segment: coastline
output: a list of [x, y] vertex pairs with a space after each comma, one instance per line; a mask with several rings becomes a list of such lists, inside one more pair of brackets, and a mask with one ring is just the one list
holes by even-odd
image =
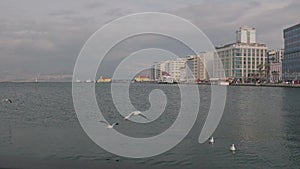
[[[241, 84], [237, 84], [223, 85], [226, 86], [245, 86], [262, 87], [276, 87], [293, 88], [300, 88], [300, 84], [293, 85], [291, 84], [262, 84], [244, 83], [239, 83]], [[9, 83], [30, 83], [34, 84], [45, 83], [71, 83], [73, 82], [63, 81], [51, 82], [46, 81], [40, 82], [36, 83], [38, 82], [19, 81], [5, 81], [1, 82], [0, 83], [0, 84]], [[209, 83], [178, 83], [178, 84], [195, 85], [212, 85]], [[135, 84], [148, 84], [169, 85], [171, 84], [155, 83], [146, 83], [140, 82]], [[129, 83], [127, 82], [109, 82], [112, 83]], [[97, 84], [109, 84], [107, 83], [94, 83]]]
[[300, 88], [300, 85], [284, 84], [232, 84], [229, 86], [248, 86], [263, 87], [279, 87], [294, 88]]

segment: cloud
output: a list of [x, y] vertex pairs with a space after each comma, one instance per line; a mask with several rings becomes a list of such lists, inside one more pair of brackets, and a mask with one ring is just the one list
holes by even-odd
[[48, 14], [51, 16], [61, 16], [74, 14], [75, 12], [71, 10], [59, 10], [61, 11], [57, 11], [51, 12]]
[[258, 42], [267, 44], [271, 48], [282, 48], [283, 46], [282, 32], [284, 27], [289, 24], [293, 24], [299, 22], [297, 17], [299, 16], [299, 2], [295, 1], [227, 1], [214, 0], [210, 1], [204, 1], [200, 4], [190, 6], [173, 11], [171, 13], [187, 18], [207, 34], [208, 36], [216, 46], [227, 44], [235, 41], [235, 31], [241, 26], [246, 25], [258, 28], [257, 29]]
[[[34, 72], [43, 72], [48, 74], [65, 72], [72, 73], [75, 61], [80, 50], [87, 39], [98, 29], [108, 22], [116, 18], [130, 13], [150, 11], [158, 11], [171, 13], [182, 17], [189, 20], [203, 30], [215, 45], [219, 46], [235, 41], [235, 30], [241, 26], [246, 25], [256, 27], [257, 29], [258, 42], [265, 43], [271, 48], [282, 48], [283, 44], [282, 33], [283, 29], [299, 22], [299, 15], [300, 3], [296, 0], [292, 1], [268, 0], [261, 1], [255, 0], [180, 0], [168, 1], [152, 0], [154, 1], [142, 0], [138, 1], [134, 0], [123, 1], [119, 0], [103, 1], [86, 1], [82, 0], [78, 1], [67, 0], [63, 1], [40, 1], [36, 0], [20, 1], [12, 0], [1, 2], [0, 11], [0, 78], [6, 77], [8, 74], [11, 79], [12, 73], [16, 77], [26, 74], [37, 74]], [[120, 49], [119, 54], [124, 52]]]
[[17, 39], [12, 38], [10, 39], [3, 39], [0, 43], [1, 48], [6, 49], [12, 50], [16, 50], [22, 48], [22, 53], [25, 54], [27, 53], [23, 51], [29, 51], [30, 54], [32, 51], [36, 51], [49, 52], [54, 50], [54, 43], [48, 40], [42, 39], [19, 39], [21, 38]]
[[121, 8], [115, 8], [113, 9], [107, 10], [104, 14], [108, 16], [122, 16], [127, 14], [131, 12], [128, 10], [129, 11], [124, 10]]
[[104, 3], [100, 2], [90, 2], [92, 3], [88, 3], [85, 5], [84, 6], [85, 9], [92, 10], [102, 7], [106, 6], [105, 5]]
[[88, 25], [80, 25], [75, 21], [62, 22], [58, 21], [58, 22], [49, 21], [45, 27], [45, 23], [39, 22], [34, 24], [23, 22], [6, 24], [10, 26], [5, 28], [1, 27], [0, 30], [0, 47], [1, 51], [0, 60], [1, 58], [0, 67], [2, 80], [4, 79], [32, 77], [28, 75], [45, 74], [51, 74], [54, 72], [60, 74], [71, 74], [75, 63], [76, 58], [81, 48], [90, 35], [95, 31]]

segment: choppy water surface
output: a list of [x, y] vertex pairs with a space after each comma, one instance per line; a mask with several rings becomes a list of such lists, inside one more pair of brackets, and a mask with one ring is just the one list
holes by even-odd
[[[200, 169], [229, 168], [300, 168], [300, 89], [286, 88], [244, 87], [228, 87], [228, 93], [226, 105], [222, 120], [214, 134], [216, 143], [212, 146], [207, 143], [203, 144], [198, 144], [198, 138], [210, 104], [210, 86], [199, 86], [201, 98], [200, 110], [197, 121], [190, 133], [178, 146], [163, 154], [154, 157], [141, 159], [130, 159], [114, 155], [105, 151], [92, 142], [81, 128], [77, 119], [72, 100], [71, 83], [0, 83], [0, 99], [9, 98], [13, 100], [13, 104], [0, 103], [0, 168], [123, 168], [195, 168]], [[131, 84], [130, 89], [130, 99], [136, 108], [142, 111], [149, 109], [150, 105], [148, 98], [151, 91], [157, 89], [163, 90], [168, 98], [165, 113], [155, 121], [149, 124], [138, 125], [130, 122], [126, 126], [115, 128], [124, 134], [135, 137], [149, 137], [160, 133], [168, 128], [176, 118], [180, 104], [178, 87], [174, 85], [140, 84]], [[111, 98], [109, 84], [97, 84], [95, 89], [99, 106], [108, 121], [114, 121], [120, 118]], [[229, 147], [234, 142], [239, 150], [234, 155], [229, 151]], [[119, 102], [114, 104], [123, 104]], [[117, 85], [125, 85], [121, 83]]]

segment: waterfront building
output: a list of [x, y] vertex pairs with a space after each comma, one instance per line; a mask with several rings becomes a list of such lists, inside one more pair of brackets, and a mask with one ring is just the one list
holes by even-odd
[[175, 60], [163, 61], [159, 62], [154, 64], [154, 76], [155, 80], [160, 80], [165, 76], [171, 76], [177, 82], [186, 81], [186, 60], [183, 58], [179, 58]]
[[152, 67], [153, 80], [157, 81], [158, 80], [162, 77], [162, 73], [161, 66], [162, 61], [160, 62], [155, 62], [153, 66]]
[[[256, 40], [255, 28], [241, 27], [236, 33], [236, 42], [234, 43], [228, 44], [221, 47], [216, 47], [217, 52], [220, 59], [223, 65], [226, 77], [243, 81], [253, 81], [266, 76], [265, 69], [266, 71], [267, 53], [267, 48], [266, 44], [257, 43]], [[220, 70], [220, 65], [214, 63], [214, 71], [217, 75]], [[220, 75], [216, 77], [221, 77]]]
[[[206, 58], [206, 53], [200, 53], [200, 54], [192, 56], [188, 56], [186, 57], [187, 61], [187, 67], [190, 69], [192, 76], [188, 76], [188, 78], [193, 80], [191, 81], [195, 82], [208, 81], [209, 79], [209, 77], [205, 67], [207, 61]], [[191, 82], [189, 80], [187, 81]]]
[[270, 81], [273, 83], [277, 83], [281, 81], [282, 79], [282, 61], [284, 57], [284, 50], [282, 49], [278, 49], [280, 50], [272, 50], [268, 51], [267, 55], [269, 67], [270, 67], [269, 75], [270, 77]]
[[282, 61], [283, 76], [284, 80], [291, 81], [300, 80], [300, 24], [298, 24], [291, 27], [284, 29], [283, 33], [284, 39], [284, 47], [285, 49], [283, 63]]
[[204, 64], [206, 61], [206, 53], [201, 53], [197, 55], [187, 56], [183, 58], [180, 58], [176, 60], [162, 61], [158, 63], [155, 63], [153, 67], [154, 73], [154, 79], [157, 80], [161, 80], [167, 77], [174, 79], [174, 81], [179, 82], [186, 82], [191, 83], [203, 81], [208, 81], [209, 79], [208, 74], [205, 68]]
[[272, 62], [274, 63], [270, 63], [270, 81], [273, 83], [277, 83], [281, 81], [282, 79], [282, 63], [280, 62]]
[[169, 77], [169, 75], [166, 71], [167, 69], [167, 65], [168, 61], [161, 61], [159, 62], [158, 62], [153, 65], [154, 79], [155, 80], [157, 81], [162, 79], [162, 77], [168, 75]]
[[277, 62], [281, 63], [284, 57], [284, 49], [279, 49], [277, 50], [269, 50], [267, 53], [268, 63], [279, 63]]

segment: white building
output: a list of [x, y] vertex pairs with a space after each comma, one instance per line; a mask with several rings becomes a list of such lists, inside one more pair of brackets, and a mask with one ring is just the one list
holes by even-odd
[[271, 63], [276, 63], [280, 62], [281, 63], [284, 57], [284, 49], [280, 49], [276, 50], [272, 50], [268, 51], [267, 55], [268, 57], [268, 62]]
[[192, 79], [193, 82], [206, 81], [210, 80], [209, 79], [208, 73], [205, 67], [207, 64], [206, 53], [201, 53], [199, 54], [194, 56], [190, 56], [186, 57], [187, 61], [187, 65], [190, 69], [192, 74], [192, 77], [189, 76], [189, 79]]
[[[255, 28], [241, 27], [237, 32], [236, 36], [237, 42], [220, 47], [216, 48], [218, 55], [222, 62], [226, 77], [239, 79], [244, 80], [251, 78], [253, 79], [259, 77], [257, 76], [262, 76], [263, 72], [265, 69], [265, 64], [267, 60], [267, 46], [264, 44], [256, 43]], [[220, 65], [216, 64], [215, 63], [214, 68], [217, 75], [220, 70]]]
[[282, 80], [282, 63], [280, 62], [272, 62], [274, 63], [270, 63], [270, 81], [274, 83], [277, 83]]
[[157, 63], [153, 66], [154, 68], [154, 76], [155, 80], [160, 80], [164, 77], [162, 76], [171, 76], [177, 82], [185, 81], [186, 79], [186, 60], [182, 58], [178, 58], [177, 60], [163, 61]]
[[245, 43], [249, 44], [256, 43], [256, 32], [255, 28], [251, 28], [246, 26], [242, 26], [244, 27], [240, 27], [239, 30], [236, 31], [236, 42], [241, 43]]
[[282, 49], [278, 49], [280, 50], [272, 50], [268, 51], [268, 62], [270, 66], [270, 81], [274, 83], [276, 83], [282, 80], [282, 61], [284, 57], [284, 50]]

